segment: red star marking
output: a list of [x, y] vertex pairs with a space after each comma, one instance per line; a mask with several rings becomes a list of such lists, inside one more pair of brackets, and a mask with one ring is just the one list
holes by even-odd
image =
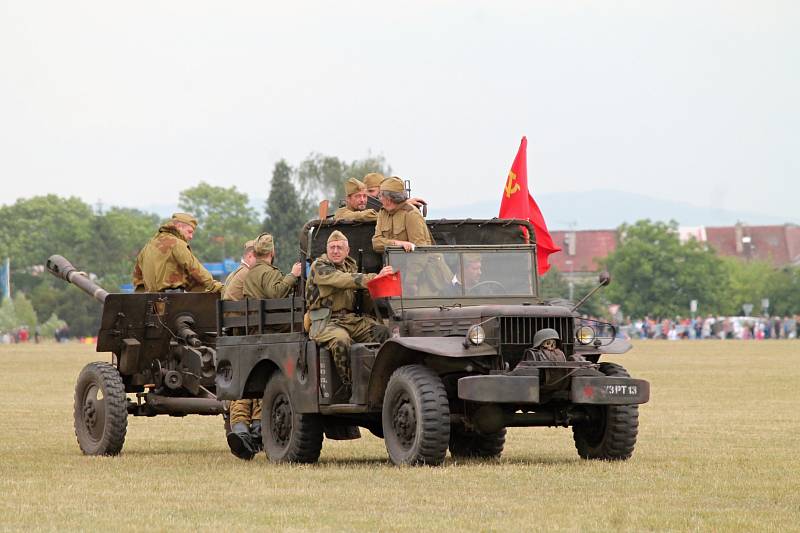
[[583, 389], [583, 394], [584, 396], [589, 398], [593, 397], [594, 393], [594, 388], [590, 385], [585, 385]]

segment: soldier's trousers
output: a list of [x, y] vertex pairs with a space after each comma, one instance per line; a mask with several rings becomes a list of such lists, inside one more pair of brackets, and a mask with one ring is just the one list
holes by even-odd
[[330, 351], [338, 372], [342, 384], [351, 385], [350, 357], [350, 346], [353, 341], [362, 343], [375, 342], [382, 343], [388, 338], [389, 334], [388, 328], [370, 317], [347, 314], [339, 317], [332, 318], [323, 331], [318, 334], [314, 339], [319, 345], [326, 345]]
[[256, 420], [260, 421], [261, 417], [261, 400], [255, 399], [244, 399], [240, 400], [231, 401], [230, 406], [230, 423], [231, 427], [238, 423], [244, 423], [249, 426], [252, 421]]

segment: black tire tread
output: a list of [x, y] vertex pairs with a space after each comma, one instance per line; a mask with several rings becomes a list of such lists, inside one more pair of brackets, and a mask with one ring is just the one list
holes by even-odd
[[[127, 430], [127, 399], [122, 379], [117, 368], [111, 364], [103, 362], [94, 362], [86, 365], [79, 375], [76, 386], [74, 400], [74, 426], [76, 438], [82, 452], [86, 455], [114, 456], [119, 454], [123, 447]], [[103, 392], [106, 417], [102, 439], [96, 447], [90, 447], [88, 442], [82, 442], [79, 426], [82, 422], [82, 413], [83, 403], [79, 387], [82, 382], [89, 379], [97, 381]]]
[[486, 459], [499, 458], [502, 454], [506, 438], [507, 431], [505, 427], [496, 433], [484, 434], [474, 431], [467, 430], [459, 426], [454, 426], [451, 430], [449, 446], [451, 456], [455, 458], [481, 458]]
[[293, 418], [292, 423], [292, 429], [293, 435], [286, 450], [281, 456], [273, 457], [269, 455], [267, 440], [271, 435], [269, 418], [272, 406], [268, 403], [267, 398], [270, 387], [280, 386], [291, 403], [291, 398], [283, 374], [277, 372], [270, 377], [265, 390], [264, 397], [262, 403], [262, 441], [264, 450], [270, 461], [278, 463], [298, 463], [305, 464], [316, 463], [319, 459], [321, 452], [324, 434], [322, 420], [319, 414], [304, 414], [296, 413], [292, 405]]
[[[573, 426], [573, 436], [576, 448], [580, 457], [586, 459], [595, 459], [612, 461], [629, 459], [633, 454], [638, 434], [638, 405], [608, 405], [606, 409], [606, 429], [602, 441], [595, 446], [591, 445], [586, 439], [580, 425]], [[599, 364], [599, 370], [604, 374], [611, 377], [631, 377], [624, 367], [615, 363], [604, 362]]]
[[[419, 392], [421, 409], [417, 416], [422, 417], [422, 434], [417, 451], [405, 460], [401, 460], [394, 456], [388, 439], [384, 436], [390, 458], [394, 464], [423, 465], [440, 465], [444, 462], [450, 438], [450, 417], [449, 404], [445, 387], [440, 378], [432, 369], [421, 365], [406, 365], [395, 370], [391, 377], [387, 386], [387, 391], [392, 387], [393, 382], [405, 381]], [[384, 421], [384, 435], [390, 431]]]

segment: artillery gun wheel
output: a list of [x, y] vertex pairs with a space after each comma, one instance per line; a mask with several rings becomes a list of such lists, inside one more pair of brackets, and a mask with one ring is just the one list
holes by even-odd
[[85, 455], [118, 455], [121, 451], [125, 440], [127, 425], [127, 398], [121, 377], [117, 369], [111, 363], [95, 362], [85, 366], [79, 375], [76, 385], [74, 407], [74, 424], [76, 437], [81, 450]]
[[265, 389], [262, 405], [262, 440], [265, 452], [271, 462], [313, 463], [318, 461], [323, 441], [323, 426], [320, 416], [315, 414], [301, 414], [296, 412], [292, 404], [288, 384], [284, 375], [276, 371], [270, 378]]
[[506, 427], [495, 433], [484, 434], [466, 429], [460, 425], [455, 425], [451, 427], [449, 447], [452, 457], [457, 458], [499, 458], [503, 452], [506, 436]]
[[[578, 454], [585, 459], [616, 460], [626, 460], [630, 458], [634, 450], [638, 432], [638, 405], [610, 405], [591, 407], [588, 413], [590, 421], [573, 425], [573, 435]], [[613, 377], [631, 377], [622, 365], [604, 362], [599, 364], [599, 369], [603, 374]]]
[[446, 390], [440, 378], [432, 369], [419, 365], [407, 365], [395, 370], [388, 383], [384, 398], [382, 414], [382, 423], [386, 447], [391, 461], [395, 464], [421, 465], [419, 464], [439, 465], [444, 462], [450, 435], [450, 413]]

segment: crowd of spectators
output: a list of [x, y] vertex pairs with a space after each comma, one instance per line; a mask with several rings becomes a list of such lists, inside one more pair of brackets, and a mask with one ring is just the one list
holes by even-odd
[[641, 319], [628, 320], [620, 326], [620, 331], [629, 338], [642, 339], [665, 339], [670, 340], [693, 339], [796, 339], [800, 338], [800, 314], [795, 316], [753, 317], [734, 316], [730, 317], [698, 316], [693, 318], [679, 317], [672, 319], [655, 319], [649, 316]]

